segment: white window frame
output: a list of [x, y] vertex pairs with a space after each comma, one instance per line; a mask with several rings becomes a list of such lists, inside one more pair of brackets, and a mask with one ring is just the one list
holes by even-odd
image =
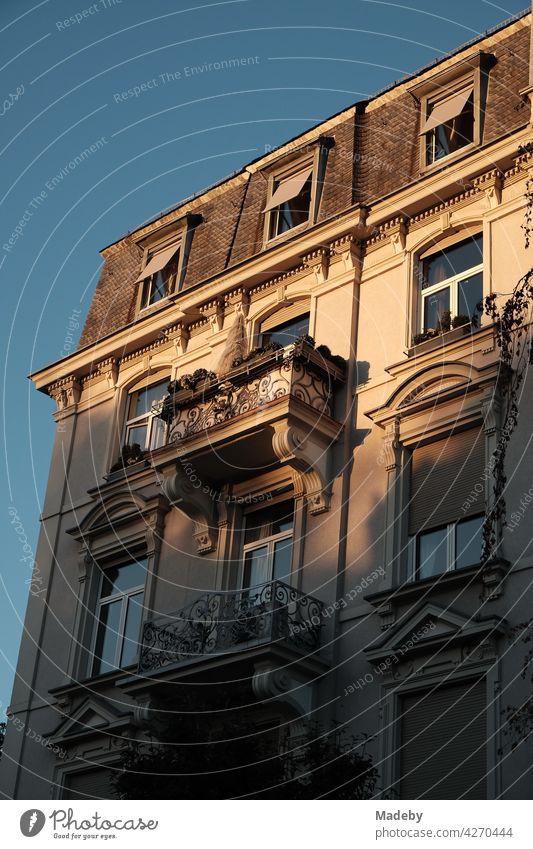
[[[424, 109], [422, 113], [424, 122], [430, 117], [433, 110], [444, 103], [468, 89], [472, 90], [471, 98], [472, 102], [473, 123], [472, 128], [472, 139], [467, 141], [455, 150], [451, 151], [440, 158], [435, 158], [436, 146], [436, 132], [439, 125], [423, 134], [424, 144], [424, 167], [431, 168], [449, 160], [451, 157], [460, 155], [464, 151], [470, 149], [475, 144], [476, 138], [476, 101], [477, 93], [473, 78], [456, 87], [439, 95], [425, 98], [424, 105]], [[428, 161], [428, 150], [430, 143], [432, 155], [430, 161]], [[457, 118], [461, 113], [458, 113]]]
[[[419, 308], [420, 312], [419, 321], [419, 332], [425, 332], [426, 328], [424, 328], [425, 300], [435, 294], [445, 289], [450, 289], [450, 311], [452, 319], [458, 315], [459, 291], [459, 283], [463, 280], [478, 274], [483, 274], [483, 255], [480, 263], [456, 275], [454, 275], [430, 287], [419, 288]], [[422, 269], [424, 262], [441, 253], [465, 240], [461, 239], [448, 245], [440, 251], [430, 254], [419, 260]], [[420, 273], [420, 278], [422, 281], [422, 276]]]
[[[145, 596], [146, 581], [142, 584], [124, 591], [114, 593], [102, 600], [102, 590], [106, 572], [114, 567], [126, 566], [130, 563], [107, 564], [101, 568], [101, 573], [99, 577], [94, 622], [94, 628], [90, 653], [90, 670], [91, 678], [97, 677], [129, 667], [121, 667], [120, 662], [124, 645], [126, 619], [129, 599], [137, 595]], [[95, 653], [101, 619], [102, 608], [117, 600], [121, 598], [121, 607], [119, 623], [117, 630], [117, 638], [113, 670], [95, 671], [96, 661], [100, 660]], [[143, 560], [146, 565], [146, 572], [148, 575], [148, 560], [145, 556]], [[142, 632], [143, 622], [142, 616], [139, 634], [139, 638]], [[130, 561], [131, 564], [141, 561]], [[139, 650], [141, 644], [139, 639]]]
[[272, 198], [275, 184], [287, 181], [308, 169], [312, 168], [311, 179], [311, 195], [309, 209], [308, 219], [280, 234], [270, 236], [272, 215], [276, 213], [277, 207], [264, 212], [263, 247], [270, 246], [291, 237], [293, 234], [301, 232], [316, 222], [321, 192], [319, 193], [319, 182], [321, 190], [326, 171], [327, 155], [330, 146], [325, 139], [317, 140], [314, 151], [310, 154], [296, 153], [290, 157], [284, 157], [284, 164], [273, 165], [271, 170], [267, 171], [268, 186], [267, 201]]
[[[475, 518], [482, 518], [482, 514], [477, 514], [470, 517], [466, 517], [461, 520], [427, 529], [416, 534], [410, 536], [408, 542], [408, 581], [415, 582], [432, 578], [436, 579], [441, 575], [454, 571], [462, 571], [469, 566], [457, 569], [456, 564], [456, 528], [459, 523], [468, 521]], [[442, 529], [446, 528], [446, 568], [440, 572], [432, 576], [427, 576], [423, 578], [419, 578], [417, 574], [419, 566], [417, 552], [419, 538], [425, 534]]]
[[[273, 572], [275, 545], [287, 539], [294, 541], [294, 527], [295, 517], [293, 512], [293, 526], [290, 531], [286, 531], [274, 534], [243, 546], [242, 552], [242, 569], [241, 588], [244, 590], [254, 589], [254, 585], [250, 586], [245, 586], [246, 564], [246, 557], [249, 552], [267, 547], [267, 571], [269, 576], [263, 584], [256, 586], [263, 586], [273, 581]], [[291, 545], [291, 574], [292, 572], [293, 548]], [[253, 512], [246, 513], [246, 517], [253, 516]]]
[[186, 262], [186, 255], [190, 241], [190, 234], [186, 224], [182, 224], [177, 233], [175, 227], [171, 236], [164, 238], [160, 233], [158, 237], [152, 236], [139, 242], [139, 248], [143, 250], [142, 269], [146, 268], [149, 262], [159, 254], [174, 247], [174, 252], [168, 261], [158, 273], [164, 272], [169, 263], [178, 255], [178, 264], [171, 283], [165, 295], [156, 302], [143, 304], [146, 286], [153, 286], [155, 274], [141, 279], [139, 274], [137, 281], [137, 291], [136, 314], [142, 314], [168, 302], [181, 288]]
[[[155, 385], [159, 383], [164, 383], [168, 384], [170, 381], [170, 376], [160, 379], [144, 386], [130, 389], [127, 394], [126, 405], [126, 416], [125, 420], [123, 446], [129, 445], [128, 437], [129, 433], [133, 428], [141, 426], [146, 422], [146, 433], [145, 444], [140, 446], [142, 451], [152, 451], [166, 444], [167, 432], [167, 425], [163, 424], [163, 439], [161, 445], [153, 445], [152, 443], [155, 430], [154, 421], [158, 418], [157, 411], [151, 410], [136, 417], [128, 418], [129, 408], [132, 402], [132, 398], [134, 394]], [[167, 393], [165, 389], [160, 400], [164, 398]]]

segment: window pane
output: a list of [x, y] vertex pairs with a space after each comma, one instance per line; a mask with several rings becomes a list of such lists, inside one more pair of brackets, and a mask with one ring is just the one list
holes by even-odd
[[286, 583], [290, 583], [292, 552], [292, 537], [275, 543], [274, 551], [273, 572], [272, 576], [273, 580], [278, 580]]
[[422, 288], [427, 288], [442, 282], [450, 277], [460, 274], [481, 264], [483, 260], [483, 241], [482, 234], [478, 234], [431, 256], [423, 261], [423, 277]]
[[101, 594], [102, 599], [103, 598], [113, 594], [124, 592], [135, 587], [144, 586], [146, 578], [146, 560], [141, 560], [109, 568], [105, 570]]
[[123, 643], [121, 657], [121, 666], [124, 667], [135, 663], [138, 657], [140, 630], [143, 607], [143, 593], [139, 593], [129, 597], [127, 604], [127, 609]]
[[136, 393], [136, 401], [134, 410], [130, 413], [132, 418], [146, 414], [151, 412], [153, 404], [161, 400], [167, 393], [169, 378], [163, 380], [143, 388]]
[[270, 578], [270, 572], [268, 560], [268, 549], [266, 545], [260, 548], [247, 552], [245, 558], [244, 583], [244, 587], [254, 587], [266, 583]]
[[458, 287], [458, 315], [464, 315], [470, 318], [474, 316], [479, 317], [480, 312], [477, 308], [477, 304], [483, 299], [483, 287], [482, 274], [481, 272], [459, 282]]
[[418, 537], [418, 565], [417, 576], [419, 580], [443, 573], [447, 568], [447, 527], [422, 533]]
[[287, 532], [293, 529], [294, 521], [294, 502], [291, 500], [286, 500], [270, 507], [247, 514], [245, 518], [245, 545], [264, 539], [274, 535]]
[[150, 286], [150, 291], [147, 303], [152, 304], [156, 303], [167, 295], [166, 288], [165, 279], [162, 271], [159, 271], [151, 277], [147, 284]]
[[137, 444], [143, 451], [146, 447], [147, 425], [141, 425], [131, 426], [127, 428], [126, 439], [126, 444], [130, 446]]
[[481, 558], [482, 544], [482, 538], [483, 516], [478, 516], [461, 522], [456, 525], [456, 556], [455, 565], [457, 569], [468, 567], [479, 563]]
[[269, 331], [262, 333], [261, 344], [266, 345], [272, 342], [280, 344], [284, 346], [291, 344], [300, 336], [308, 334], [309, 330], [309, 313], [283, 323]]
[[[298, 195], [282, 204], [278, 207], [272, 210], [271, 219], [270, 236], [279, 235], [309, 220], [312, 185], [312, 178], [311, 175]], [[273, 191], [278, 189], [280, 182], [274, 184]]]
[[100, 619], [98, 627], [94, 656], [93, 674], [101, 674], [112, 670], [116, 668], [116, 656], [122, 600], [119, 600], [103, 605], [100, 610]]
[[436, 329], [440, 320], [445, 312], [450, 311], [450, 289], [448, 287], [424, 298], [424, 330]]
[[466, 145], [471, 143], [473, 138], [473, 110], [467, 106], [461, 114], [448, 124], [439, 125], [435, 130], [434, 155], [436, 160], [444, 157]]
[[154, 417], [151, 424], [149, 447], [150, 450], [154, 450], [164, 445], [165, 441], [166, 426], [162, 419]]

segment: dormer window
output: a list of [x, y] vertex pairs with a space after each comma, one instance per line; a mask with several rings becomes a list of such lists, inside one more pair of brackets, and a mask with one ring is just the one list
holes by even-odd
[[426, 146], [426, 165], [430, 165], [474, 142], [474, 87], [472, 81], [460, 90], [433, 98], [428, 98], [426, 102], [426, 119], [422, 127], [421, 133], [425, 136]]
[[264, 212], [269, 214], [269, 240], [274, 238], [309, 221], [310, 217], [313, 181], [313, 165], [309, 165], [287, 177], [273, 178], [272, 182], [270, 199], [265, 207]]
[[147, 250], [145, 258], [145, 265], [136, 282], [141, 285], [140, 298], [140, 310], [144, 309], [161, 301], [178, 290], [178, 286], [180, 266], [180, 250], [181, 242], [175, 243], [171, 245], [158, 249]]
[[470, 148], [481, 144], [483, 139], [483, 127], [486, 108], [489, 73], [496, 60], [494, 55], [478, 51], [455, 64], [417, 82], [409, 90], [420, 104], [420, 167], [423, 171], [460, 156]]

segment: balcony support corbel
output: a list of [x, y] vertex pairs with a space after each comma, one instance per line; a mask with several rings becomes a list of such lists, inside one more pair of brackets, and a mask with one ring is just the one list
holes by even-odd
[[217, 544], [218, 528], [215, 501], [211, 494], [204, 491], [204, 487], [196, 488], [193, 481], [178, 464], [173, 473], [165, 475], [161, 481], [161, 487], [164, 494], [171, 503], [187, 515], [194, 523], [193, 536], [197, 546], [198, 553], [202, 555], [214, 551]]
[[275, 701], [285, 703], [300, 716], [305, 716], [310, 713], [312, 706], [312, 684], [298, 679], [287, 673], [286, 669], [279, 668], [271, 661], [266, 660], [254, 664], [254, 673], [252, 681], [252, 689], [254, 694], [260, 701], [265, 702]]
[[330, 509], [331, 492], [328, 484], [327, 469], [328, 455], [327, 446], [315, 443], [310, 435], [303, 436], [294, 427], [279, 423], [274, 426], [274, 433], [272, 439], [272, 447], [277, 458], [292, 469], [295, 493], [305, 495], [310, 513], [314, 515], [326, 512]]

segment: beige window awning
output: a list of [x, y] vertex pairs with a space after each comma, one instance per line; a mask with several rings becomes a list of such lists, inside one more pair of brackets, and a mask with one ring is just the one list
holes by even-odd
[[265, 212], [277, 207], [298, 195], [301, 191], [313, 171], [312, 166], [282, 182], [275, 191], [263, 210]]
[[443, 124], [447, 123], [455, 118], [462, 112], [473, 92], [473, 86], [470, 89], [464, 90], [445, 101], [436, 105], [422, 127], [420, 133], [422, 135]]
[[156, 253], [143, 269], [141, 273], [138, 277], [135, 282], [139, 282], [163, 269], [170, 261], [175, 254], [179, 250], [180, 244], [174, 244], [173, 246]]

